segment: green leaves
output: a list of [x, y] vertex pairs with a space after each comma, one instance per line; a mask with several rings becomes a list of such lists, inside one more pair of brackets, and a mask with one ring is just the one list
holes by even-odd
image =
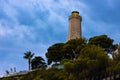
[[48, 60], [48, 63], [51, 64], [53, 62], [59, 62], [63, 59], [68, 59], [72, 60], [78, 56], [79, 54], [79, 53], [84, 46], [85, 44], [86, 46], [86, 39], [82, 38], [78, 39], [75, 39], [71, 40], [64, 44], [65, 43], [57, 43], [49, 47], [47, 51], [46, 56]]
[[23, 58], [28, 60], [28, 68], [30, 72], [31, 65], [30, 67], [31, 61], [31, 59], [34, 55], [35, 54], [30, 51], [28, 51], [25, 53], [24, 54]]
[[46, 56], [48, 59], [48, 60], [49, 65], [52, 61], [55, 62], [61, 61], [61, 60], [63, 57], [62, 50], [62, 46], [63, 48], [64, 43], [57, 43], [49, 47], [47, 53], [46, 52]]
[[113, 42], [114, 40], [110, 38], [106, 35], [101, 35], [99, 36], [95, 36], [89, 39], [89, 43], [88, 44], [94, 45], [102, 47], [105, 51], [109, 53], [110, 52], [115, 49], [114, 48]]
[[44, 59], [40, 56], [37, 56], [33, 58], [31, 62], [31, 65], [32, 69], [38, 69], [44, 67], [46, 67], [47, 66]]
[[74, 60], [72, 61], [74, 62], [67, 62], [64, 64], [64, 68], [65, 70], [69, 75], [70, 77], [71, 75], [77, 78], [74, 79], [78, 80], [83, 78], [84, 79], [85, 79], [87, 75], [89, 77], [97, 75], [103, 72], [105, 72], [108, 65], [108, 62], [109, 58], [102, 48], [94, 45], [86, 45], [80, 52], [80, 53], [79, 57]]
[[28, 52], [24, 53], [24, 57], [25, 59], [29, 59], [33, 57], [34, 55], [35, 54], [30, 51], [26, 51]]

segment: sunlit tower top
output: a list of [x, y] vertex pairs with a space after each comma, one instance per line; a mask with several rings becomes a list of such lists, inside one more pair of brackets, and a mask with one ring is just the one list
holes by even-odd
[[82, 37], [81, 26], [82, 17], [80, 16], [78, 11], [73, 11], [71, 15], [69, 17], [69, 26], [67, 40], [65, 41], [68, 41], [72, 39], [81, 38]]

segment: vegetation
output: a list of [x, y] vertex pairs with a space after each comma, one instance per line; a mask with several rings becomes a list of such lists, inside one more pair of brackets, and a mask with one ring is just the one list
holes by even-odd
[[37, 69], [44, 67], [48, 67], [47, 66], [44, 59], [40, 56], [37, 56], [33, 58], [31, 62], [31, 64], [32, 70]]
[[65, 43], [57, 43], [49, 47], [47, 52], [46, 55], [46, 56], [48, 60], [48, 64], [51, 64], [53, 62], [62, 62], [60, 61], [64, 59], [68, 59], [72, 60], [78, 56], [81, 49], [84, 48], [85, 44], [86, 46], [86, 40], [82, 38], [78, 39], [75, 39], [71, 40], [64, 44]]
[[[103, 76], [109, 74], [112, 74], [112, 72], [120, 71], [120, 47], [117, 46], [119, 45], [113, 44], [113, 42], [114, 40], [110, 38], [106, 35], [101, 35], [99, 36], [95, 36], [91, 38], [87, 41], [86, 39], [82, 38], [78, 39], [74, 39], [69, 41], [65, 43], [57, 43], [49, 47], [45, 55], [46, 55], [47, 61], [47, 63], [46, 65], [45, 61], [41, 56], [37, 56], [32, 59], [32, 58], [34, 54], [30, 52], [26, 52], [24, 56], [24, 58], [28, 59], [29, 67], [31, 64], [32, 69], [29, 73], [23, 76], [20, 80], [87, 80], [95, 78], [95, 80], [99, 80], [105, 77]], [[11, 79], [11, 77], [7, 77], [6, 79], [4, 78], [3, 80], [11, 80]], [[53, 66], [49, 68], [46, 68], [47, 64]], [[112, 55], [112, 58], [107, 55], [110, 54]], [[61, 68], [59, 68], [59, 66], [64, 66]], [[29, 58], [28, 56], [29, 53]]]
[[28, 68], [30, 72], [31, 65], [30, 67], [31, 63], [31, 60], [34, 55], [35, 54], [30, 51], [26, 51], [28, 52], [24, 53], [24, 59], [27, 59], [28, 61]]
[[69, 79], [67, 80], [76, 80], [85, 79], [87, 77], [92, 77], [96, 75], [102, 74], [102, 73], [106, 72], [106, 69], [108, 65], [108, 61], [109, 59], [108, 57], [103, 50], [103, 49], [97, 46], [93, 45], [88, 45], [83, 49], [82, 49], [80, 53], [81, 53], [79, 57], [72, 62], [65, 63], [65, 67], [63, 68], [65, 68], [65, 72], [67, 72], [69, 77]]
[[63, 48], [64, 43], [57, 43], [53, 45], [48, 48], [48, 53], [47, 51], [46, 56], [48, 60], [48, 64], [51, 64], [53, 62], [57, 62], [61, 61], [61, 60], [63, 57], [62, 50], [62, 46]]
[[96, 36], [89, 39], [89, 43], [87, 44], [93, 44], [101, 47], [108, 53], [110, 53], [116, 50], [117, 46], [118, 45], [114, 44], [113, 43], [114, 40], [110, 38], [106, 35], [99, 35], [101, 36]]
[[21, 80], [64, 80], [64, 74], [63, 70], [58, 69], [54, 68], [52, 68], [45, 70], [46, 69], [42, 69], [34, 71], [33, 71], [24, 76]]

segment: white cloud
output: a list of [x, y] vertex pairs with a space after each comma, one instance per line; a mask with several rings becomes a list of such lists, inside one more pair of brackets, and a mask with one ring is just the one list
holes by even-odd
[[14, 25], [14, 27], [5, 26], [0, 24], [0, 36], [3, 37], [9, 37], [20, 40], [25, 39], [26, 35], [32, 39], [34, 39], [34, 34], [32, 30], [33, 29], [28, 26], [20, 25]]
[[1, 20], [0, 22], [0, 37], [3, 37], [10, 33], [10, 30], [6, 28], [3, 26]]
[[[61, 34], [62, 37], [64, 35], [62, 34], [66, 32], [67, 35], [68, 27], [68, 17], [71, 13], [71, 11], [76, 10], [78, 10], [79, 11], [81, 16], [83, 16], [83, 20], [84, 26], [82, 27], [83, 29], [83, 33], [87, 33], [91, 32], [96, 33], [110, 33], [111, 29], [115, 29], [114, 28], [116, 25], [101, 21], [98, 21], [92, 20], [91, 15], [90, 13], [93, 11], [91, 7], [82, 2], [78, 0], [7, 0], [3, 0], [4, 3], [0, 3], [0, 4], [4, 12], [10, 19], [11, 20], [4, 19], [0, 19], [0, 34], [1, 40], [6, 40], [6, 42], [13, 44], [10, 49], [9, 46], [0, 46], [0, 49], [7, 51], [7, 50], [11, 52], [11, 53], [6, 54], [6, 56], [14, 58], [12, 56], [13, 55], [12, 52], [18, 54], [14, 54], [14, 57], [17, 56], [18, 59], [16, 60], [22, 60], [23, 53], [28, 50], [30, 50], [38, 55], [43, 56], [45, 59], [45, 53], [48, 47], [58, 41], [58, 39], [55, 40], [56, 36], [54, 36], [54, 38], [49, 35], [52, 34]], [[18, 15], [19, 15], [26, 18], [26, 16], [23, 14], [25, 13], [30, 16], [27, 17], [32, 17], [31, 19], [36, 23], [33, 25], [26, 25], [19, 22]], [[1, 66], [6, 66], [10, 65], [8, 63], [11, 62], [10, 66], [14, 65], [18, 66], [18, 63], [16, 62], [12, 63], [10, 60], [9, 62], [3, 61], [7, 63]], [[117, 33], [113, 33], [115, 34], [115, 38], [120, 36], [118, 31]], [[54, 32], [49, 32], [49, 26], [51, 31], [52, 29], [53, 31]], [[31, 42], [35, 40], [36, 40], [36, 44]], [[24, 67], [20, 65], [19, 68], [20, 68]], [[43, 21], [42, 17], [45, 19]], [[12, 20], [13, 22], [9, 21]], [[45, 18], [44, 18], [43, 16], [45, 16]], [[42, 33], [42, 34], [40, 33], [41, 31]], [[26, 65], [25, 65], [26, 67], [28, 66]], [[23, 22], [25, 21], [24, 19]], [[90, 35], [92, 34], [87, 34]], [[43, 11], [43, 15], [42, 13]]]
[[[83, 11], [87, 6], [83, 3], [78, 1], [70, 0], [72, 1], [66, 0], [65, 1], [59, 0], [58, 1], [52, 0], [41, 0], [43, 1], [37, 0], [16, 0], [18, 1], [14, 0], [9, 0], [5, 2], [4, 3], [4, 8], [5, 12], [9, 17], [15, 21], [16, 21], [15, 24], [19, 24], [18, 20], [19, 21], [18, 19], [17, 21], [17, 17], [19, 14], [23, 15], [21, 14], [23, 13], [19, 13], [17, 10], [18, 9], [26, 10], [27, 13], [29, 13], [30, 17], [36, 17], [36, 20], [35, 21], [39, 21], [39, 19], [37, 20], [38, 15], [37, 17], [35, 13], [36, 10], [41, 12], [42, 11], [46, 11], [47, 14], [47, 12], [50, 13], [46, 20], [50, 21], [49, 22], [45, 22], [40, 26], [38, 27], [44, 27], [45, 29], [44, 25], [45, 27], [44, 23], [47, 24], [45, 23], [50, 23], [54, 24], [58, 22], [57, 21], [59, 21], [59, 23], [63, 25], [63, 29], [64, 27], [65, 29], [66, 30], [68, 26], [65, 26], [67, 25], [67, 19], [65, 19], [69, 16], [66, 17], [65, 15], [69, 12], [69, 13], [73, 10], [80, 10], [81, 14]], [[60, 27], [53, 26], [53, 29], [56, 29], [53, 31], [60, 31]], [[35, 22], [37, 23], [39, 22]], [[66, 25], [64, 24], [66, 23]]]
[[7, 16], [5, 17], [9, 17], [8, 18], [16, 23], [16, 17], [18, 13], [17, 12], [14, 7], [9, 4], [8, 2], [4, 1], [0, 4], [2, 7], [3, 13]]
[[[4, 12], [9, 19], [10, 20], [4, 19], [0, 19], [0, 34], [1, 40], [5, 40], [6, 43], [2, 44], [5, 46], [0, 46], [0, 51], [6, 51], [6, 58], [4, 58], [2, 66], [2, 71], [6, 69], [8, 69], [13, 66], [15, 66], [20, 69], [20, 68], [22, 69], [27, 67], [27, 62], [26, 64], [22, 62], [21, 65], [19, 65], [20, 63], [23, 59], [23, 57], [22, 57], [25, 51], [29, 50], [35, 53], [35, 55], [39, 55], [45, 58], [45, 53], [48, 47], [49, 46], [55, 43], [54, 41], [57, 41], [57, 39], [55, 40], [49, 35], [51, 34], [55, 34], [59, 32], [60, 34], [64, 32], [65, 31], [64, 29], [68, 30], [66, 29], [68, 28], [67, 19], [69, 15], [70, 15], [72, 10], [79, 10], [81, 13], [83, 8], [84, 10], [86, 7], [86, 5], [85, 4], [78, 1], [70, 0], [72, 1], [66, 0], [57, 0], [59, 1], [51, 0], [7, 0], [3, 0], [0, 4]], [[20, 24], [18, 17], [20, 14], [20, 18], [22, 16], [23, 18], [27, 16], [24, 15], [25, 12], [30, 17], [32, 17], [32, 20], [36, 23], [33, 25], [28, 25]], [[48, 33], [50, 32], [46, 30], [49, 30], [48, 27], [51, 27], [51, 30], [53, 30], [53, 33]], [[46, 12], [46, 14], [43, 14], [37, 15], [37, 13], [43, 13], [41, 12]], [[46, 19], [44, 20], [40, 17], [46, 16], [47, 15]], [[42, 39], [45, 38], [41, 36], [47, 36], [47, 39]], [[32, 41], [36, 40], [36, 43], [32, 43], [31, 39]], [[59, 24], [62, 24], [62, 26], [59, 26]], [[41, 31], [45, 31], [45, 33], [44, 33]], [[40, 32], [42, 32], [43, 33], [41, 35]], [[7, 44], [7, 47], [6, 45], [5, 45], [3, 44]], [[68, 16], [65, 15], [67, 14]], [[25, 21], [24, 19], [23, 22]], [[10, 42], [10, 45], [8, 45], [9, 44]], [[25, 65], [24, 67], [22, 66]], [[50, 24], [52, 25], [49, 25]]]

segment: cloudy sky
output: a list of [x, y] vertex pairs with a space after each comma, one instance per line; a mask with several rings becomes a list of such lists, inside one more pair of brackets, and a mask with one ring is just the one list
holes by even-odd
[[35, 53], [36, 56], [42, 56], [45, 60], [45, 53], [50, 45], [60, 42], [65, 42], [68, 31], [68, 16], [72, 14], [70, 13], [75, 10], [79, 11], [81, 16], [82, 16], [82, 36], [88, 39], [89, 38], [93, 36], [105, 34], [109, 36], [110, 38], [114, 39], [114, 43], [119, 43], [120, 41], [120, 4], [119, 6], [120, 0], [69, 0], [0, 0], [0, 74], [4, 74], [6, 70], [10, 70], [10, 68], [16, 67], [18, 71], [23, 70], [27, 70], [27, 60], [23, 59], [24, 52], [29, 51], [29, 50]]

